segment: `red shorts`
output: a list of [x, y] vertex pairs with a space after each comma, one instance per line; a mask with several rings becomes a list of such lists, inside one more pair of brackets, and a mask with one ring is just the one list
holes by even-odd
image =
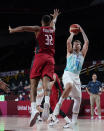
[[55, 61], [54, 63], [54, 58], [51, 56], [47, 54], [39, 53], [40, 54], [36, 54], [34, 59], [32, 68], [30, 74], [30, 79], [35, 79], [33, 78], [39, 77], [43, 78], [44, 76], [48, 76], [52, 81], [53, 79], [54, 67]]

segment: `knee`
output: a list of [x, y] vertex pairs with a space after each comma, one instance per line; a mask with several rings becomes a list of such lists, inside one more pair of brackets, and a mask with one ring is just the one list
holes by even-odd
[[94, 108], [94, 106], [95, 105], [91, 104], [91, 108]]
[[36, 109], [39, 110], [40, 108], [39, 104], [38, 106], [37, 104]]
[[50, 92], [50, 89], [49, 88], [45, 88], [44, 91], [45, 92]]
[[72, 84], [68, 83], [66, 86], [65, 90], [63, 92], [62, 96], [64, 97], [68, 97], [70, 92], [72, 89]]
[[66, 90], [71, 90], [72, 88], [72, 84], [71, 83], [67, 83], [66, 86]]
[[43, 86], [44, 90], [49, 90], [50, 88], [50, 83], [48, 82], [43, 82]]
[[30, 87], [31, 89], [35, 88], [35, 84], [33, 82]]
[[100, 108], [100, 104], [96, 106], [98, 107], [96, 108]]
[[74, 113], [78, 114], [80, 109], [81, 99], [80, 97], [78, 97], [74, 98], [73, 113]]
[[37, 89], [37, 85], [39, 84], [36, 83], [31, 83], [30, 87], [32, 90]]
[[74, 100], [74, 102], [76, 102], [80, 104], [81, 104], [81, 97], [76, 97]]

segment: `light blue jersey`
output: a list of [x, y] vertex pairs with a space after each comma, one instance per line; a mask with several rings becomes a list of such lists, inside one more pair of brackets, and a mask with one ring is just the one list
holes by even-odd
[[81, 71], [84, 60], [84, 58], [81, 52], [78, 53], [78, 54], [75, 52], [74, 52], [69, 56], [67, 57], [67, 61], [65, 71], [67, 71], [71, 72], [75, 74], [80, 74], [80, 70]]

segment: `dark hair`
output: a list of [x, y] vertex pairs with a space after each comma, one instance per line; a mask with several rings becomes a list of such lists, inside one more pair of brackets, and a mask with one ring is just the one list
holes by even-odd
[[45, 25], [49, 25], [51, 21], [51, 19], [50, 15], [44, 15], [42, 18], [42, 23], [43, 21]]
[[93, 73], [92, 76], [94, 75], [98, 76], [97, 75], [96, 73]]
[[74, 40], [73, 43], [73, 45], [75, 41], [76, 42], [80, 43], [80, 45], [82, 45], [81, 41], [77, 40]]

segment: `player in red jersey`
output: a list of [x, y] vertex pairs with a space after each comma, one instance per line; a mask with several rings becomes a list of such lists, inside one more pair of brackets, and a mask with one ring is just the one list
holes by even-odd
[[42, 26], [43, 27], [37, 26], [24, 26], [13, 28], [9, 27], [9, 31], [10, 33], [19, 32], [23, 32], [25, 31], [30, 32], [34, 32], [37, 40], [38, 41], [39, 49], [38, 53], [35, 55], [35, 59], [34, 59], [32, 68], [30, 74], [30, 79], [31, 89], [30, 93], [31, 97], [31, 104], [32, 112], [30, 122], [30, 126], [32, 126], [35, 124], [37, 116], [39, 115], [39, 113], [36, 108], [36, 104], [37, 88], [38, 83], [41, 77], [43, 80], [43, 85], [45, 93], [45, 100], [43, 113], [42, 115], [44, 120], [47, 120], [49, 115], [49, 105], [50, 85], [50, 81], [53, 80], [54, 67], [54, 63], [55, 45], [55, 25], [57, 17], [59, 14], [59, 10], [55, 9], [53, 15], [52, 13], [53, 18], [52, 21], [50, 15], [46, 15], [42, 17], [42, 22], [41, 20]]

